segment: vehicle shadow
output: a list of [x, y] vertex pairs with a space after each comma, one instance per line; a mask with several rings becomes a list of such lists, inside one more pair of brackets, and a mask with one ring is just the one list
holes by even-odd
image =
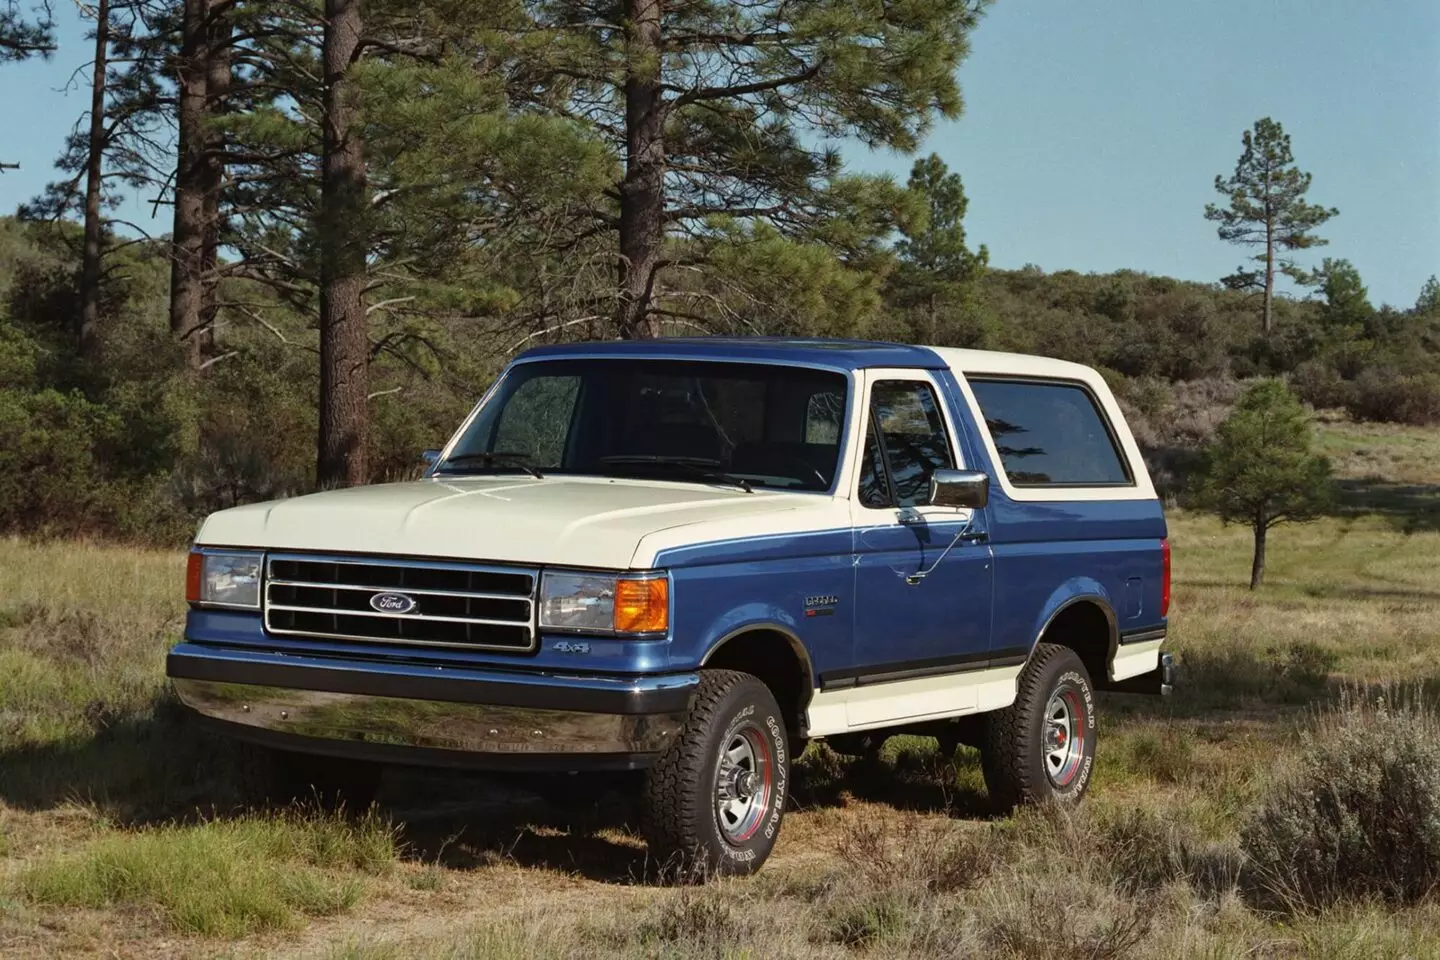
[[869, 757], [845, 757], [820, 744], [811, 748], [794, 767], [791, 787], [792, 809], [841, 808], [854, 801], [881, 804], [901, 811], [940, 814], [966, 819], [987, 819], [995, 815], [980, 777], [978, 754], [963, 747], [954, 758], [943, 758], [929, 744], [930, 738], [907, 738], [907, 745]]
[[662, 878], [639, 836], [636, 812], [630, 800], [639, 780], [630, 786], [607, 778], [571, 778], [574, 783], [561, 787], [540, 777], [495, 776], [390, 768], [379, 798], [380, 809], [400, 825], [400, 836], [407, 858], [452, 869], [471, 870], [502, 864], [569, 874], [600, 882], [619, 884], [645, 884]]

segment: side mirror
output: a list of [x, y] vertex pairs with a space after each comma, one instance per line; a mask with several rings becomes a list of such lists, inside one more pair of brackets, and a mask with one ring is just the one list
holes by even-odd
[[427, 467], [433, 467], [440, 459], [443, 451], [431, 449], [422, 451], [421, 458]]
[[946, 469], [937, 469], [931, 475], [929, 505], [962, 508], [984, 508], [988, 503], [990, 481], [987, 474], [981, 471]]

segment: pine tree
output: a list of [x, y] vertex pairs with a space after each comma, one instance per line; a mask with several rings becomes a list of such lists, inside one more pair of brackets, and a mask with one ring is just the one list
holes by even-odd
[[121, 188], [158, 187], [170, 178], [163, 166], [167, 151], [159, 145], [165, 125], [162, 93], [164, 51], [155, 45], [149, 25], [156, 11], [149, 0], [110, 0], [85, 8], [96, 23], [91, 33], [90, 108], [67, 140], [55, 167], [70, 177], [48, 184], [42, 195], [19, 207], [20, 218], [53, 221], [79, 216], [83, 225], [81, 264], [77, 281], [79, 312], [75, 320], [77, 349], [81, 357], [93, 358], [100, 333], [100, 304], [108, 278], [107, 258], [120, 246], [139, 241], [115, 239], [113, 209], [121, 198]]
[[908, 182], [908, 189], [923, 201], [927, 215], [902, 231], [902, 238], [895, 244], [900, 264], [890, 284], [890, 300], [918, 316], [920, 322], [912, 323], [913, 336], [928, 342], [937, 342], [941, 310], [956, 306], [984, 273], [988, 262], [988, 250], [983, 244], [975, 252], [968, 248], [963, 220], [969, 206], [960, 175], [951, 172], [939, 156], [933, 154], [914, 163]]
[[[252, 278], [271, 287], [301, 314], [319, 318], [322, 423], [318, 481], [323, 485], [351, 483], [365, 473], [371, 402], [405, 387], [403, 383], [370, 390], [371, 362], [386, 359], [419, 378], [446, 374], [447, 344], [466, 336], [493, 342], [495, 350], [571, 320], [559, 318], [578, 300], [566, 288], [585, 279], [589, 214], [614, 162], [579, 123], [541, 110], [546, 83], [534, 75], [523, 20], [509, 4], [438, 0], [422, 5], [397, 1], [366, 3], [358, 41], [327, 67], [315, 50], [347, 20], [288, 2], [246, 4], [263, 12], [241, 56], [251, 74], [237, 79], [222, 126], [225, 142], [224, 224], [237, 257], [217, 268], [219, 276]], [[286, 100], [236, 100], [253, 90], [285, 90]], [[242, 304], [239, 315], [262, 325], [267, 320]], [[274, 331], [289, 339], [309, 333]]]
[[1218, 236], [1229, 243], [1262, 248], [1254, 260], [1262, 266], [1258, 271], [1242, 267], [1224, 281], [1231, 288], [1263, 290], [1262, 330], [1267, 334], [1272, 330], [1275, 278], [1278, 271], [1303, 284], [1313, 279], [1287, 254], [1328, 243], [1313, 232], [1340, 211], [1308, 203], [1304, 198], [1311, 185], [1312, 175], [1296, 167], [1289, 138], [1279, 122], [1267, 117], [1259, 120], [1241, 136], [1244, 149], [1230, 178], [1215, 177], [1215, 189], [1227, 199], [1227, 205], [1207, 204], [1204, 217], [1218, 224]]
[[616, 234], [617, 274], [613, 319], [621, 337], [653, 336], [667, 317], [685, 319], [693, 312], [662, 297], [662, 275], [669, 266], [699, 267], [695, 247], [674, 255], [665, 246], [676, 239], [712, 240], [734, 229], [735, 222], [765, 224], [789, 236], [809, 232], [834, 213], [827, 192], [842, 170], [832, 140], [850, 136], [869, 146], [912, 151], [936, 116], [956, 117], [962, 105], [955, 74], [986, 0], [939, 0], [886, 4], [836, 0], [762, 0], [741, 4], [710, 0], [665, 4], [658, 0], [542, 0], [531, 5], [538, 20], [553, 31], [561, 58], [554, 70], [572, 82], [565, 109], [591, 123], [610, 143], [625, 167], [610, 193], [614, 205], [594, 211], [596, 227]]
[[1415, 306], [1415, 312], [1422, 316], [1440, 316], [1440, 278], [1432, 274], [1423, 285]]
[[173, 216], [171, 238], [170, 328], [172, 336], [183, 346], [189, 367], [197, 369], [201, 361], [206, 222], [204, 179], [208, 168], [205, 126], [212, 26], [211, 0], [180, 0], [179, 47], [174, 58], [176, 83], [176, 160], [173, 190]]
[[46, 0], [33, 6], [28, 17], [19, 0], [3, 0], [0, 4], [0, 63], [24, 60], [32, 56], [49, 56], [56, 49], [53, 18], [50, 3]]
[[1216, 438], [1206, 452], [1206, 462], [1198, 490], [1198, 503], [1218, 514], [1225, 523], [1244, 523], [1252, 528], [1254, 543], [1250, 588], [1255, 589], [1263, 583], [1268, 532], [1281, 523], [1310, 521], [1320, 515], [1334, 495], [1329, 463], [1312, 452], [1313, 440], [1307, 414], [1282, 381], [1266, 380], [1248, 388], [1217, 432]]
[[[29, 19], [18, 0], [0, 0], [0, 64], [24, 60], [34, 56], [48, 57], [56, 48], [52, 13], [48, 0], [34, 7]], [[9, 169], [18, 169], [17, 164], [0, 161], [0, 174]]]

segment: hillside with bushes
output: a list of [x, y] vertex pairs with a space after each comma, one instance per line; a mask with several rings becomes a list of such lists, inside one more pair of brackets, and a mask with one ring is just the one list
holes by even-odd
[[[73, 350], [77, 227], [0, 219], [0, 448], [0, 529], [35, 534], [89, 534], [182, 543], [205, 513], [244, 502], [305, 492], [315, 486], [318, 333], [313, 318], [256, 281], [230, 278], [225, 292], [231, 317], [218, 327], [202, 370], [192, 370], [167, 327], [169, 264], [162, 244], [132, 243], [114, 256], [95, 356], [78, 361]], [[1280, 376], [1313, 408], [1341, 411], [1352, 420], [1424, 425], [1440, 422], [1440, 297], [1430, 288], [1411, 309], [1373, 308], [1363, 293], [1346, 298], [1339, 283], [1306, 300], [1278, 298], [1273, 334], [1259, 331], [1253, 294], [1132, 272], [1097, 275], [987, 269], [921, 298], [901, 256], [891, 251], [892, 267], [869, 310], [843, 315], [781, 316], [789, 291], [776, 287], [774, 307], [759, 318], [714, 332], [853, 336], [1036, 353], [1100, 367], [1121, 397], [1162, 489], [1183, 496], [1188, 465], [1250, 378]], [[586, 335], [580, 327], [518, 337], [501, 316], [459, 320], [435, 317], [374, 347], [370, 391], [372, 476], [387, 480], [413, 474], [420, 449], [440, 445], [512, 353], [548, 340]]]

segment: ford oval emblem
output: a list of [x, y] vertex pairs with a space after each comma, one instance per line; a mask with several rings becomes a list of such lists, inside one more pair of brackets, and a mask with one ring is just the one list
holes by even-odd
[[417, 606], [417, 601], [406, 594], [385, 592], [373, 595], [369, 602], [371, 607], [378, 612], [397, 614], [407, 614], [413, 612]]

